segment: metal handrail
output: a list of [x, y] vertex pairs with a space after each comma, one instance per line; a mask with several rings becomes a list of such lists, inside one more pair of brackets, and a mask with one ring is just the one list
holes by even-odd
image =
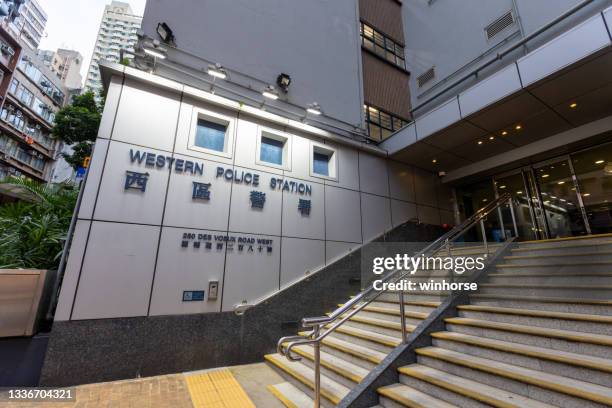
[[[315, 372], [314, 391], [315, 395], [314, 404], [315, 408], [320, 408], [320, 349], [321, 341], [348, 320], [380, 296], [386, 290], [377, 290], [371, 286], [326, 316], [302, 318], [302, 326], [313, 329], [304, 335], [285, 336], [279, 340], [277, 346], [277, 352], [291, 361], [300, 361], [301, 357], [292, 355], [292, 350], [295, 346], [314, 344], [314, 366]], [[460, 224], [450, 230], [418, 252], [414, 257], [419, 257], [428, 253], [436, 253], [445, 248], [450, 252], [450, 244], [464, 234], [479, 222], [482, 230], [484, 247], [488, 254], [488, 247], [483, 220], [491, 213], [501, 207], [505, 202], [509, 204], [515, 236], [519, 236], [512, 201], [510, 193], [505, 193], [473, 214]], [[400, 319], [403, 344], [407, 339], [407, 334], [404, 307], [404, 292], [400, 290], [399, 295]], [[384, 275], [380, 281], [384, 283], [391, 281], [396, 282], [402, 279], [409, 271], [397, 269]], [[505, 231], [503, 224], [501, 229]], [[374, 292], [375, 295], [369, 298]]]

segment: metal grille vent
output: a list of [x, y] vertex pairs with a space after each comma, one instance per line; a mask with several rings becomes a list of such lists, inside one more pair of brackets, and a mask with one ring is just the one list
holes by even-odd
[[419, 88], [424, 86], [427, 83], [435, 78], [435, 67], [432, 67], [417, 77], [417, 83]]
[[492, 39], [495, 36], [507, 28], [513, 25], [515, 21], [512, 11], [509, 11], [493, 22], [485, 28], [486, 35], [488, 40]]

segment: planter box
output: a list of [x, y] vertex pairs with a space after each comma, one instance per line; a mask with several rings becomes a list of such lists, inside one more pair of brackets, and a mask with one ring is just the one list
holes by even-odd
[[55, 271], [29, 269], [0, 269], [0, 337], [30, 336], [35, 334], [39, 321], [48, 298], [51, 279]]

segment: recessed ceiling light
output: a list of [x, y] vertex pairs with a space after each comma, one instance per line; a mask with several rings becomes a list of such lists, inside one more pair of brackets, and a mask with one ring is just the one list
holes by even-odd
[[500, 185], [500, 189], [505, 189], [506, 187], [506, 185], [502, 185], [501, 187]]
[[544, 204], [548, 204], [551, 202], [547, 200], [548, 201], [544, 201]]
[[436, 164], [434, 163], [437, 163], [437, 159], [433, 159], [432, 162], [432, 163]]
[[516, 125], [515, 128], [517, 130], [521, 130], [522, 128], [523, 127], [519, 124], [520, 125]]
[[489, 139], [490, 140], [494, 140], [495, 139], [494, 136], [490, 136]]
[[478, 145], [482, 145], [484, 143], [482, 141], [478, 141], [477, 143]]
[[544, 174], [543, 173], [542, 178], [546, 178], [549, 177], [549, 174]]
[[518, 191], [515, 193], [519, 194], [523, 194], [523, 192], [522, 191]]
[[574, 102], [570, 104], [569, 107], [573, 109], [577, 107], [577, 103]]
[[484, 202], [489, 201], [487, 200], [489, 199], [485, 198], [481, 201]]
[[588, 193], [583, 193], [583, 196], [586, 197], [590, 196], [592, 194]]
[[598, 160], [594, 163], [597, 164], [602, 164], [606, 161], [602, 160]]
[[501, 135], [502, 133], [502, 137], [503, 136], [507, 135], [509, 133], [506, 131], [502, 131]]
[[558, 184], [560, 185], [565, 184], [565, 181], [559, 181]]

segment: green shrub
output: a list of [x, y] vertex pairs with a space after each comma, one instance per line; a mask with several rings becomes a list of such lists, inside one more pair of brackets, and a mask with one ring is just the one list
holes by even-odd
[[11, 177], [3, 182], [18, 186], [27, 200], [4, 204], [0, 204], [0, 269], [24, 268], [29, 269], [57, 269], [63, 248], [63, 244], [68, 230], [78, 194], [77, 190], [74, 186], [62, 184], [54, 184], [44, 185], [29, 180]]

